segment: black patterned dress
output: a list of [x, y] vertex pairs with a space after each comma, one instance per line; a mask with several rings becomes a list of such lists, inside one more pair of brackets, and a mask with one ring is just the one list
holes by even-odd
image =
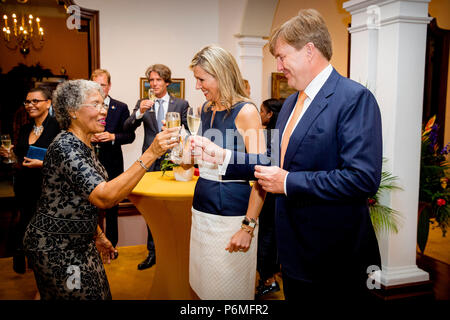
[[107, 173], [96, 157], [93, 150], [86, 145], [70, 132], [62, 131], [54, 140], [49, 147], [44, 161], [42, 192], [36, 213], [28, 225], [24, 239], [24, 249], [33, 270], [38, 288], [42, 299], [81, 299], [86, 300], [111, 299], [111, 295], [109, 285], [100, 255], [95, 245], [94, 237], [97, 225], [98, 209], [88, 201], [89, 196], [96, 186], [107, 180]]

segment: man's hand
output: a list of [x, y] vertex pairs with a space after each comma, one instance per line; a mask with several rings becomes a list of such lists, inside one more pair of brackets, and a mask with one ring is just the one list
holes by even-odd
[[140, 113], [143, 115], [145, 112], [153, 107], [155, 102], [151, 100], [147, 99], [140, 101]]
[[215, 164], [222, 164], [225, 159], [226, 150], [218, 146], [205, 137], [199, 136], [193, 136], [190, 138], [191, 146], [192, 153], [195, 158], [201, 159], [203, 161]]
[[103, 142], [114, 141], [115, 139], [115, 135], [114, 133], [110, 133], [106, 131], [103, 132], [94, 134], [92, 137], [91, 141], [94, 142]]
[[274, 193], [285, 194], [284, 186], [284, 182], [288, 171], [284, 170], [277, 166], [263, 166], [255, 165], [255, 177], [258, 178], [258, 182], [264, 190], [268, 192]]

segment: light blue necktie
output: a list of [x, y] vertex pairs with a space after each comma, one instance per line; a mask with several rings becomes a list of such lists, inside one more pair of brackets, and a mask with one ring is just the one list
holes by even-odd
[[165, 117], [164, 116], [163, 99], [157, 99], [157, 101], [159, 105], [158, 109], [157, 118], [158, 130], [161, 131], [162, 125], [162, 119], [163, 121]]

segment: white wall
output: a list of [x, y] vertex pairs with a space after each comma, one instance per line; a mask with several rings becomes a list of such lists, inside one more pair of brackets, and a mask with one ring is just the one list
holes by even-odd
[[[203, 46], [214, 43], [222, 46], [234, 54], [233, 41], [233, 36], [240, 27], [242, 21], [243, 10], [246, 0], [190, 0], [186, 1], [176, 0], [157, 1], [153, 0], [131, 0], [127, 1], [113, 0], [76, 0], [79, 6], [100, 11], [100, 59], [101, 67], [110, 71], [112, 78], [111, 96], [128, 104], [131, 113], [139, 96], [139, 78], [145, 76], [144, 72], [149, 65], [156, 63], [165, 64], [171, 68], [173, 78], [185, 78], [185, 98], [192, 105], [201, 105], [204, 101], [204, 95], [199, 91], [195, 90], [195, 81], [189, 66], [191, 59]], [[132, 144], [123, 146], [125, 170], [140, 156], [143, 139], [143, 127], [136, 129], [136, 139]]]

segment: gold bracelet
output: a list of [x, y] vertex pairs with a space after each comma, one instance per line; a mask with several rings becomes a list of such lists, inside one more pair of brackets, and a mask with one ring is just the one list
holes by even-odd
[[253, 237], [253, 231], [254, 229], [244, 224], [242, 224], [241, 227], [241, 229], [248, 233]]

